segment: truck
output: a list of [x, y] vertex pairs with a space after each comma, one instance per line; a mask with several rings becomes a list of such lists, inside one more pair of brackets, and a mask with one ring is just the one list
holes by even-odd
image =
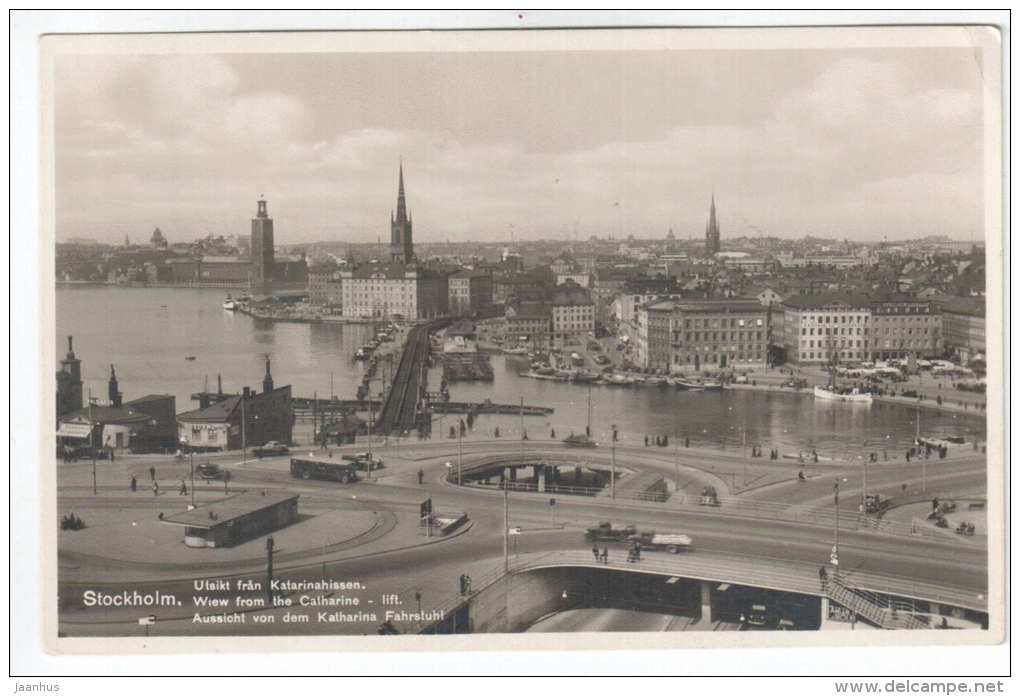
[[285, 445], [276, 441], [269, 441], [261, 446], [254, 448], [253, 452], [257, 458], [275, 456], [281, 456], [289, 453], [289, 448]]
[[615, 524], [608, 521], [599, 522], [597, 526], [588, 528], [585, 532], [585, 540], [590, 542], [609, 541], [625, 541], [639, 532], [634, 525], [627, 525]]
[[663, 533], [647, 532], [630, 536], [627, 541], [637, 545], [642, 549], [655, 550], [665, 550], [672, 554], [676, 554], [684, 550], [692, 550], [693, 542], [690, 536], [682, 533]]
[[314, 457], [295, 457], [291, 459], [290, 466], [292, 477], [306, 480], [315, 479], [334, 481], [342, 483], [352, 483], [358, 480], [357, 471], [352, 463], [339, 460], [322, 459]]

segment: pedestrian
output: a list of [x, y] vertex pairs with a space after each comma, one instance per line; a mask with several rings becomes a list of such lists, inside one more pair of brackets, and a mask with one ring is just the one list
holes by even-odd
[[149, 471], [151, 480], [154, 481], [156, 480], [156, 471], [154, 466], [150, 466]]
[[110, 458], [112, 464], [115, 460], [115, 450], [111, 447], [109, 450]]
[[882, 454], [883, 452], [883, 459], [884, 461], [888, 461], [888, 453], [886, 449], [883, 449]]
[[423, 482], [423, 478], [424, 474], [422, 469], [419, 469], [417, 475], [418, 480], [418, 484], [421, 485]]
[[824, 589], [827, 583], [828, 575], [827, 571], [824, 565], [819, 568], [819, 578], [821, 585]]
[[130, 486], [131, 492], [136, 492], [137, 490], [137, 480], [135, 476], [131, 476], [130, 482]]
[[608, 564], [608, 546], [604, 546], [601, 555], [602, 561], [604, 564]]
[[153, 492], [154, 496], [158, 497], [159, 493], [159, 487], [158, 482], [154, 480], [153, 483]]
[[600, 557], [600, 552], [598, 547], [597, 544], [592, 546], [592, 550], [593, 556], [595, 561], [598, 562]]
[[689, 448], [690, 446], [690, 441], [689, 437], [685, 437], [685, 448]]
[[181, 479], [181, 482], [179, 494], [181, 496], [186, 496], [188, 492], [187, 486], [184, 480], [185, 479]]
[[555, 439], [556, 437], [556, 433], [554, 428], [552, 428], [550, 434], [550, 439]]
[[906, 461], [909, 463], [911, 460], [911, 450], [908, 449], [906, 453]]
[[644, 437], [644, 446], [647, 447], [648, 447], [648, 437], [646, 434]]

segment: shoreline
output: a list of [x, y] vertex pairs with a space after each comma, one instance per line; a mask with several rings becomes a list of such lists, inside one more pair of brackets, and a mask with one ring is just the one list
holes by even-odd
[[[884, 396], [873, 396], [873, 403], [898, 406], [909, 408], [922, 408], [934, 411], [963, 415], [981, 419], [986, 419], [986, 410], [978, 407], [970, 408], [957, 405], [962, 402], [952, 402], [946, 398], [940, 406], [934, 399], [920, 400], [908, 397]], [[802, 396], [813, 396], [811, 388], [797, 389], [775, 385], [729, 384], [723, 390], [730, 389], [736, 391], [753, 391], [777, 393], [783, 393]]]

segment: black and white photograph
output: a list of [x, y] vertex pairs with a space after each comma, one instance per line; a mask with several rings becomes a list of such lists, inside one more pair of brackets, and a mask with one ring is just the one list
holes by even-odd
[[868, 27], [50, 35], [40, 42], [40, 290], [39, 459], [31, 464], [41, 492], [40, 551], [49, 569], [42, 639], [55, 654], [188, 651], [178, 639], [208, 639], [228, 651], [264, 637], [373, 650], [575, 645], [662, 647], [994, 644], [1005, 634], [1005, 498], [1001, 44], [992, 26]]

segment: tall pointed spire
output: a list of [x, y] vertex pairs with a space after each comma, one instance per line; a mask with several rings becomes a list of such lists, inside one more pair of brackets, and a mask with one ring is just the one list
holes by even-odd
[[406, 207], [404, 183], [402, 167], [402, 160], [401, 158], [399, 169], [398, 193], [396, 219], [398, 222], [406, 220]]
[[407, 211], [402, 162], [402, 157], [399, 164], [398, 184], [398, 197], [395, 215], [391, 214], [391, 225], [390, 258], [392, 262], [408, 264], [413, 260], [413, 247], [412, 224]]
[[716, 210], [713, 191], [711, 198], [710, 211], [710, 216], [706, 228], [706, 255], [711, 256], [720, 251], [720, 233], [716, 214]]

